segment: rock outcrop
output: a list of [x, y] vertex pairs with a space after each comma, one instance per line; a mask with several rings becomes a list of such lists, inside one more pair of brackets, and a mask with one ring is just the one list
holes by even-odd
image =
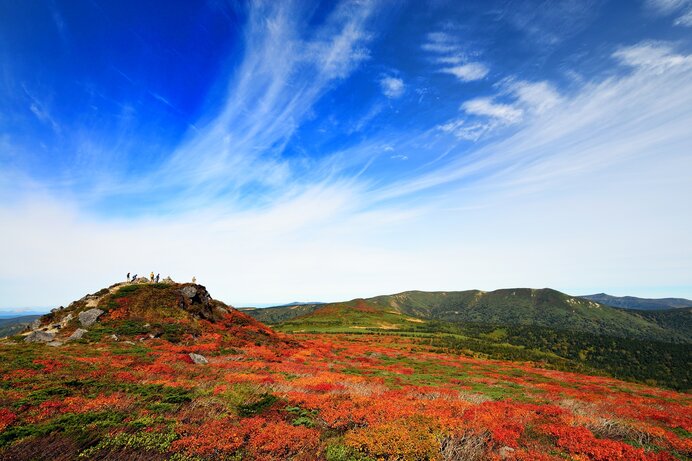
[[104, 312], [103, 310], [97, 308], [93, 308], [86, 311], [79, 313], [78, 317], [80, 322], [83, 327], [89, 327], [93, 325], [97, 320]]
[[24, 337], [24, 341], [31, 343], [47, 343], [52, 341], [55, 337], [55, 333], [42, 331], [33, 331]]
[[88, 330], [80, 328], [79, 328], [73, 332], [67, 339], [68, 341], [77, 340], [81, 339], [84, 334], [87, 333]]

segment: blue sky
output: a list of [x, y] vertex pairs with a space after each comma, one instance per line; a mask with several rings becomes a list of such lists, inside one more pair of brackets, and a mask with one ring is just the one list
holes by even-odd
[[548, 286], [574, 294], [602, 291], [618, 295], [692, 296], [692, 0], [598, 1], [481, 1], [204, 2], [0, 1], [0, 13], [0, 309], [61, 305], [123, 278], [126, 272], [158, 272], [183, 281], [195, 276], [216, 297], [237, 305], [305, 300], [338, 300], [414, 289], [449, 290]]

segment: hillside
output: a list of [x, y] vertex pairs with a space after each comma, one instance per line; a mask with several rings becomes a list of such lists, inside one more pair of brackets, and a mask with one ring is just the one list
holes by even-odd
[[217, 300], [213, 299], [203, 286], [190, 283], [148, 283], [143, 279], [138, 283], [119, 283], [87, 295], [65, 307], [54, 309], [48, 314], [42, 316], [21, 334], [22, 340], [59, 346], [71, 341], [92, 341], [113, 340], [140, 341], [161, 337], [173, 342], [186, 342], [205, 341], [210, 335], [231, 345], [240, 345], [248, 342], [269, 343], [277, 342], [278, 338], [274, 332], [256, 320]]
[[679, 308], [692, 307], [692, 300], [681, 298], [660, 298], [656, 299], [646, 298], [641, 298], [630, 296], [619, 297], [610, 295], [603, 293], [598, 294], [579, 296], [581, 298], [607, 305], [627, 309], [650, 310], [663, 310]]
[[40, 315], [24, 315], [26, 316], [21, 316], [5, 318], [0, 318], [0, 338], [13, 335], [18, 333], [22, 331], [28, 327], [32, 322], [40, 317]]
[[491, 292], [411, 292], [331, 304], [302, 306], [300, 310], [278, 307], [247, 312], [267, 321], [277, 321], [274, 328], [287, 333], [346, 333], [357, 334], [378, 332], [419, 337], [448, 351], [467, 352], [504, 360], [537, 361], [556, 369], [603, 373], [620, 378], [681, 389], [689, 389], [692, 384], [692, 369], [688, 366], [692, 353], [692, 313], [689, 308], [666, 311], [642, 311], [618, 309], [579, 299], [551, 290], [514, 289]]
[[[340, 335], [295, 335], [296, 342], [268, 346], [246, 343], [229, 349], [220, 338], [182, 345], [160, 337], [131, 344], [124, 341], [74, 342], [55, 348], [33, 343], [0, 341], [0, 459], [8, 461], [33, 460], [145, 460], [210, 461], [214, 460], [283, 461], [446, 461], [475, 460], [558, 461], [566, 459], [600, 461], [676, 461], [692, 457], [692, 401], [689, 395], [601, 377], [542, 369], [532, 364], [491, 360], [455, 353], [408, 336]], [[207, 364], [192, 363], [187, 353], [205, 354]]]
[[[325, 306], [302, 318], [332, 334], [295, 334], [288, 338], [231, 307], [213, 299], [202, 285], [169, 283], [115, 284], [44, 316], [28, 331], [0, 341], [0, 458], [4, 461], [44, 460], [59, 461], [85, 460], [198, 461], [226, 460], [273, 461], [501, 461], [617, 460], [668, 461], [687, 459], [692, 455], [692, 399], [686, 394], [594, 375], [592, 368], [553, 353], [500, 342], [513, 339], [516, 332], [485, 327], [473, 333], [447, 323], [417, 318], [391, 308], [391, 299], [381, 298], [375, 303], [362, 300]], [[535, 331], [526, 329], [518, 337], [530, 339]], [[338, 334], [339, 328], [348, 328], [351, 334]], [[551, 340], [543, 331], [536, 339]], [[397, 296], [396, 303], [405, 304], [405, 297]], [[503, 357], [514, 361], [494, 360], [490, 357]]]
[[[505, 289], [488, 292], [476, 290], [453, 292], [432, 292], [412, 291], [340, 303], [256, 309], [245, 312], [261, 321], [271, 324], [282, 323], [284, 328], [300, 329], [316, 322], [323, 324], [329, 323], [333, 326], [358, 328], [367, 326], [362, 315], [350, 323], [348, 311], [357, 307], [361, 312], [366, 308], [372, 315], [388, 317], [381, 322], [386, 325], [394, 323], [410, 324], [412, 318], [421, 321], [441, 321], [459, 324], [470, 323], [543, 327], [558, 330], [585, 332], [590, 334], [647, 340], [688, 343], [692, 341], [688, 320], [681, 322], [666, 320], [665, 315], [659, 319], [636, 312], [632, 312], [573, 297], [550, 289]], [[332, 320], [327, 320], [335, 309], [340, 311], [340, 315], [332, 315]], [[394, 321], [392, 315], [401, 317]]]

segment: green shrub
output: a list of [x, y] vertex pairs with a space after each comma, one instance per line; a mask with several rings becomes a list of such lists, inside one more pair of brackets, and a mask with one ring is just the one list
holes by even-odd
[[139, 432], [137, 433], [121, 433], [114, 435], [110, 435], [103, 439], [96, 445], [85, 450], [79, 454], [79, 458], [87, 458], [94, 455], [103, 449], [108, 448], [119, 447], [140, 450], [148, 450], [162, 452], [166, 452], [170, 447], [172, 442], [179, 437], [175, 432]]
[[278, 399], [277, 397], [269, 393], [263, 393], [257, 401], [251, 403], [238, 405], [237, 409], [240, 416], [245, 417], [253, 416], [259, 414], [263, 412], [274, 404]]

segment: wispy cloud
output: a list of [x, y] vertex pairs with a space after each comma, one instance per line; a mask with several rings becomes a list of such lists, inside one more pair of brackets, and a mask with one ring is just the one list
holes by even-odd
[[48, 107], [48, 103], [39, 99], [34, 93], [29, 91], [27, 87], [24, 84], [22, 87], [28, 100], [28, 110], [34, 115], [38, 121], [52, 129], [57, 134], [61, 132], [61, 128], [57, 121], [51, 114], [51, 112]]
[[647, 0], [646, 5], [653, 11], [662, 16], [665, 16], [676, 15], [673, 24], [677, 26], [692, 27], [692, 0]]
[[466, 113], [473, 115], [489, 117], [500, 121], [504, 123], [511, 124], [519, 122], [523, 115], [523, 110], [508, 104], [495, 103], [491, 98], [476, 98], [463, 103], [461, 107]]
[[675, 52], [671, 44], [664, 42], [648, 41], [635, 45], [622, 48], [615, 52], [613, 56], [624, 64], [634, 67], [657, 73], [663, 73], [674, 68], [678, 68], [683, 70], [692, 67], [692, 56], [688, 55], [683, 55]]
[[446, 73], [457, 77], [460, 81], [465, 82], [480, 80], [486, 77], [489, 72], [488, 66], [480, 62], [475, 62], [470, 59], [467, 53], [457, 37], [451, 33], [438, 31], [427, 34], [426, 40], [420, 47], [425, 51], [431, 53], [433, 57], [432, 61], [437, 64], [443, 66], [438, 68], [439, 72]]
[[[440, 168], [407, 181], [387, 186], [380, 191], [382, 198], [397, 197], [459, 181], [482, 178], [500, 184], [527, 184], [552, 180], [572, 174], [596, 170], [645, 156], [656, 156], [663, 152], [680, 156], [692, 140], [688, 127], [692, 125], [692, 81], [689, 77], [688, 55], [675, 55], [674, 64], [670, 64], [671, 51], [653, 54], [667, 63], [662, 72], [657, 60], [622, 60], [622, 56], [630, 56], [633, 50], [649, 50], [649, 42], [644, 42], [633, 46], [620, 48], [613, 54], [613, 58], [629, 65], [634, 62], [641, 63], [628, 74], [584, 84], [581, 89], [570, 97], [560, 96], [560, 103], [526, 118], [515, 133], [466, 153]], [[462, 107], [478, 114], [510, 122], [519, 121], [520, 113], [516, 107], [499, 104], [485, 98], [465, 102]], [[443, 131], [454, 135], [467, 124], [463, 119], [450, 121]], [[666, 50], [673, 46], [668, 44]]]
[[390, 99], [394, 99], [398, 98], [402, 96], [405, 90], [405, 86], [403, 80], [400, 78], [387, 76], [380, 79], [380, 84], [384, 95]]
[[485, 64], [473, 62], [471, 63], [464, 64], [456, 66], [443, 68], [439, 71], [453, 75], [460, 80], [465, 82], [479, 80], [483, 79], [488, 74], [489, 70]]
[[321, 25], [309, 29], [305, 24], [310, 18], [304, 5], [292, 2], [258, 2], [250, 8], [248, 21], [244, 31], [245, 53], [230, 82], [224, 104], [213, 121], [192, 131], [167, 162], [153, 177], [144, 177], [120, 192], [139, 192], [155, 187], [157, 195], [166, 194], [179, 198], [175, 207], [197, 206], [205, 201], [214, 200], [221, 196], [238, 197], [245, 187], [273, 189], [284, 184], [296, 172], [290, 161], [280, 157], [283, 149], [301, 123], [312, 115], [312, 106], [335, 84], [346, 77], [369, 56], [367, 45], [371, 37], [367, 27], [377, 2], [343, 2], [336, 7]]

